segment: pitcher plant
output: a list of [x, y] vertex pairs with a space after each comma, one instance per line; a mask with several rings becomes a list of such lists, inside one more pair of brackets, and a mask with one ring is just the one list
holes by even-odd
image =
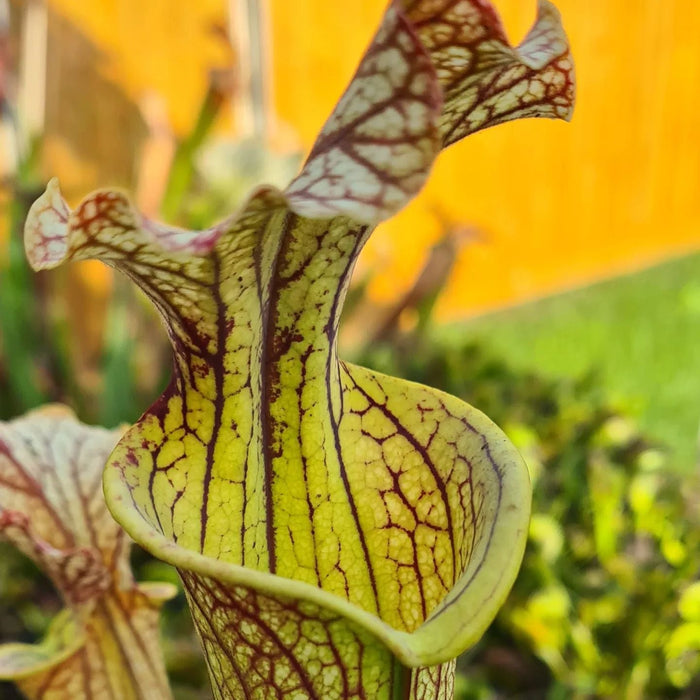
[[393, 0], [350, 85], [320, 133], [299, 175], [282, 191], [263, 185], [229, 219], [205, 231], [188, 231], [146, 220], [119, 191], [97, 191], [71, 212], [53, 181], [31, 210], [26, 227], [26, 249], [34, 269], [50, 269], [66, 261], [97, 258], [128, 275], [153, 302], [165, 322], [174, 351], [174, 371], [170, 386], [121, 440], [108, 460], [104, 480], [107, 502], [115, 518], [136, 541], [179, 571], [203, 648], [216, 698], [449, 698], [453, 694], [455, 658], [479, 639], [506, 597], [521, 563], [529, 519], [530, 487], [526, 466], [502, 432], [477, 410], [444, 393], [341, 361], [335, 352], [339, 320], [354, 264], [372, 229], [407, 204], [421, 189], [440, 150], [480, 129], [521, 117], [569, 118], [574, 101], [573, 64], [556, 8], [540, 0], [536, 23], [520, 45], [512, 48], [488, 0]]

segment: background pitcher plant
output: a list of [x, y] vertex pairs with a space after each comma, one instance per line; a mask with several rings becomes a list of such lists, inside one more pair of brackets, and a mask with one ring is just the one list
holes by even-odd
[[38, 644], [0, 644], [0, 679], [14, 680], [27, 697], [45, 700], [64, 700], [68, 698], [108, 698], [168, 700], [170, 695], [158, 634], [159, 606], [176, 592], [172, 584], [135, 583], [129, 565], [130, 539], [109, 514], [102, 494], [101, 477], [106, 460], [123, 431], [81, 425], [68, 408], [56, 405], [43, 407], [9, 423], [0, 423], [0, 537], [7, 539], [44, 570], [62, 597], [67, 607], [55, 617], [45, 638]]
[[541, 0], [536, 24], [520, 46], [510, 47], [494, 10], [485, 0], [393, 1], [356, 74], [318, 138], [302, 170], [285, 191], [260, 187], [234, 216], [209, 230], [190, 232], [145, 220], [118, 191], [98, 191], [70, 212], [54, 181], [33, 207], [26, 226], [26, 250], [35, 269], [51, 268], [67, 260], [97, 258], [131, 276], [161, 312], [174, 348], [175, 370], [167, 391], [123, 437], [109, 459], [105, 475], [106, 498], [115, 517], [137, 542], [179, 569], [218, 698], [446, 698], [452, 696], [454, 658], [480, 637], [506, 596], [521, 562], [529, 515], [530, 490], [527, 469], [504, 435], [479, 411], [443, 393], [342, 362], [336, 355], [336, 332], [354, 262], [374, 226], [400, 209], [420, 190], [440, 149], [475, 131], [522, 116], [569, 117], [573, 102], [573, 66], [556, 9]]

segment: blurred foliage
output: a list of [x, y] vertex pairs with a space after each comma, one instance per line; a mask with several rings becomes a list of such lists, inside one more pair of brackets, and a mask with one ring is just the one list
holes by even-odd
[[644, 431], [664, 443], [669, 449], [670, 467], [680, 472], [690, 473], [699, 462], [698, 430], [700, 421], [700, 253], [696, 252], [668, 261], [647, 269], [490, 314], [440, 329], [440, 334], [454, 333], [457, 339], [466, 335], [489, 352], [507, 360], [514, 368], [533, 371], [554, 377], [583, 375], [593, 370], [601, 383], [612, 396], [625, 397]]
[[413, 335], [382, 345], [373, 344], [356, 360], [382, 371], [440, 388], [472, 403], [503, 427], [527, 460], [533, 481], [533, 513], [523, 569], [505, 606], [481, 643], [460, 661], [460, 697], [464, 700], [499, 698], [577, 698], [602, 697], [649, 698], [698, 697], [700, 688], [700, 564], [700, 484], [695, 477], [682, 478], [668, 468], [666, 451], [640, 433], [624, 405], [610, 403], [593, 375], [582, 380], [552, 379], [513, 369], [480, 346], [459, 341], [454, 334], [446, 343]]
[[40, 309], [42, 293], [39, 279], [34, 277], [26, 261], [20, 231], [30, 204], [41, 191], [36, 185], [36, 155], [39, 149], [35, 148], [22, 164], [15, 180], [2, 183], [4, 191], [2, 217], [8, 238], [0, 269], [0, 346], [2, 361], [0, 365], [0, 410], [3, 418], [10, 418], [44, 402], [50, 393], [43, 369], [52, 363], [51, 352], [44, 341], [44, 319]]

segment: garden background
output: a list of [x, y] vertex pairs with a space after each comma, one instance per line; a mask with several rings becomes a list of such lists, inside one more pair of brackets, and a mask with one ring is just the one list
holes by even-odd
[[[578, 104], [571, 124], [534, 120], [510, 123], [475, 135], [442, 155], [424, 193], [400, 215], [376, 232], [358, 266], [348, 306], [343, 343], [347, 357], [448, 390], [474, 403], [504, 427], [528, 460], [535, 485], [535, 512], [525, 567], [506, 606], [484, 641], [462, 661], [461, 697], [695, 697], [700, 690], [700, 492], [697, 481], [700, 413], [700, 103], [700, 6], [690, 0], [621, 2], [558, 0], [577, 64]], [[0, 416], [7, 419], [45, 401], [67, 401], [88, 421], [111, 425], [133, 421], [159, 392], [170, 370], [165, 335], [137, 294], [100, 264], [86, 263], [58, 273], [30, 273], [23, 258], [20, 228], [28, 206], [54, 174], [72, 205], [94, 187], [117, 184], [131, 191], [144, 212], [189, 227], [206, 226], [235, 208], [255, 182], [285, 183], [293, 174], [349, 77], [385, 6], [383, 0], [336, 2], [133, 0], [0, 0], [0, 178], [0, 347]], [[57, 603], [36, 570], [3, 550], [0, 566], [0, 639], [32, 639], [40, 635]], [[179, 598], [166, 618], [169, 667], [181, 698], [206, 697], [204, 670]], [[495, 1], [515, 42], [534, 18], [535, 2]], [[137, 553], [135, 562], [142, 576], [165, 577], [164, 567]]]

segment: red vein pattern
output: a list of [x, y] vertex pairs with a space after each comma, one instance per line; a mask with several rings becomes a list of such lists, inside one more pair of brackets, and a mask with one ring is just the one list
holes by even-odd
[[478, 639], [504, 599], [520, 564], [529, 514], [529, 482], [525, 466], [501, 432], [478, 411], [442, 393], [341, 362], [336, 355], [337, 326], [353, 265], [373, 226], [405, 205], [420, 190], [441, 147], [485, 127], [523, 116], [569, 117], [573, 103], [573, 67], [556, 9], [541, 0], [535, 27], [518, 48], [508, 46], [493, 8], [483, 0], [393, 1], [351, 84], [324, 127], [301, 173], [283, 193], [266, 187], [256, 192], [235, 216], [207, 231], [188, 232], [144, 220], [120, 193], [98, 191], [71, 213], [53, 182], [31, 211], [26, 228], [27, 253], [35, 268], [53, 267], [67, 260], [98, 258], [128, 274], [154, 302], [165, 320], [176, 354], [171, 386], [120, 442], [108, 463], [104, 484], [112, 512], [135, 539], [180, 570], [207, 659], [216, 698], [388, 698], [403, 690], [412, 698], [450, 698], [455, 656]]

